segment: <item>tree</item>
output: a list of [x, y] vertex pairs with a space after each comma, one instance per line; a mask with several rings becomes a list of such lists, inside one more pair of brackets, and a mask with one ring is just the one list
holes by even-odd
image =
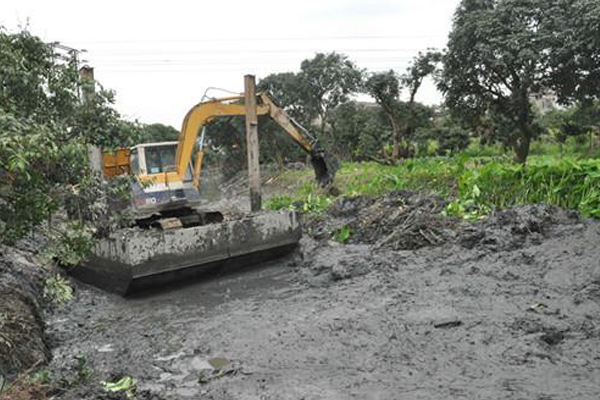
[[[135, 139], [135, 126], [122, 120], [117, 112], [111, 107], [113, 99], [111, 92], [101, 90], [84, 103], [79, 100], [78, 93], [83, 86], [92, 83], [80, 81], [74, 60], [70, 58], [65, 59], [56, 54], [53, 46], [45, 43], [25, 30], [12, 35], [0, 28], [0, 161], [0, 242], [11, 243], [29, 232], [42, 221], [46, 220], [62, 206], [67, 199], [75, 197], [84, 198], [83, 193], [97, 193], [98, 182], [88, 168], [87, 147], [90, 143], [112, 146], [126, 145]], [[89, 207], [84, 213], [89, 216], [95, 212]], [[98, 195], [90, 196], [91, 202], [95, 201]]]
[[[597, 28], [600, 16], [597, 3], [589, 0], [463, 0], [456, 11], [446, 53], [443, 58], [444, 69], [439, 85], [446, 97], [446, 102], [455, 115], [472, 122], [482, 118], [487, 113], [502, 124], [498, 127], [515, 152], [517, 161], [525, 164], [531, 141], [537, 134], [530, 99], [532, 95], [552, 91], [557, 92], [564, 103], [582, 96], [597, 96], [598, 84], [590, 94], [589, 89], [583, 90], [581, 86], [597, 75], [600, 60], [598, 47], [587, 48], [597, 44]], [[574, 21], [581, 21], [581, 26], [574, 29], [580, 37], [574, 40], [572, 25]], [[575, 15], [583, 10], [591, 12], [591, 16]], [[564, 63], [567, 56], [577, 61]]]
[[[257, 90], [267, 92], [274, 102], [285, 111], [295, 121], [309, 130], [315, 116], [308, 107], [306, 97], [303, 93], [302, 83], [299, 74], [288, 72], [283, 73], [271, 74], [258, 82]], [[303, 157], [296, 145], [283, 131], [281, 127], [269, 118], [264, 116], [259, 118], [259, 129], [261, 133], [261, 158], [268, 162], [276, 162], [280, 169], [284, 168], [285, 160], [299, 160]]]
[[155, 123], [151, 124], [144, 124], [141, 128], [140, 137], [140, 141], [145, 143], [150, 142], [155, 142], [174, 141], [178, 140], [179, 131], [171, 126], [166, 125], [159, 123]]
[[341, 104], [349, 101], [349, 96], [359, 91], [361, 87], [363, 71], [359, 69], [344, 55], [333, 52], [328, 54], [318, 53], [314, 58], [305, 60], [301, 64], [301, 70], [299, 74], [300, 84], [300, 92], [310, 116], [317, 116], [320, 120], [320, 133], [324, 136], [331, 111]]
[[[600, 102], [593, 102], [584, 106], [579, 103], [567, 108], [556, 109], [549, 112], [539, 118], [539, 123], [548, 133], [554, 137], [559, 144], [561, 155], [563, 146], [568, 137], [575, 137], [580, 138], [589, 133], [592, 135], [600, 124]], [[590, 147], [593, 145], [590, 140]]]
[[535, 27], [539, 20], [539, 8], [534, 6], [537, 0], [463, 0], [455, 14], [453, 29], [450, 35], [447, 52], [444, 58], [444, 68], [441, 87], [446, 96], [446, 101], [451, 110], [462, 117], [473, 120], [484, 114], [487, 110], [504, 118], [506, 123], [510, 124], [507, 131], [519, 162], [525, 163], [533, 135], [531, 127], [534, 116], [529, 98], [533, 94], [541, 90], [540, 77], [544, 67], [541, 58], [543, 47], [536, 37]]
[[364, 86], [368, 94], [372, 96], [375, 100], [382, 108], [386, 115], [392, 128], [393, 147], [392, 154], [392, 159], [397, 160], [401, 154], [401, 146], [402, 136], [401, 121], [398, 112], [399, 98], [401, 90], [400, 84], [400, 80], [395, 71], [391, 70], [386, 72], [373, 73], [367, 79]]
[[303, 125], [309, 127], [311, 122], [317, 115], [309, 108], [307, 96], [304, 92], [303, 83], [300, 75], [292, 72], [271, 74], [260, 80], [257, 86], [259, 92], [266, 91], [276, 104], [287, 112], [293, 118]]
[[437, 151], [438, 155], [451, 155], [461, 151], [467, 148], [470, 142], [470, 138], [469, 131], [462, 126], [459, 122], [454, 120], [450, 115], [445, 115], [437, 119], [434, 126], [431, 130], [431, 138], [434, 138], [438, 143]]
[[545, 52], [548, 68], [550, 72], [547, 83], [557, 95], [560, 103], [565, 104], [572, 104], [577, 102], [588, 103], [598, 98], [600, 91], [600, 36], [597, 31], [600, 24], [600, 3], [596, 0], [554, 0], [544, 3], [544, 18], [539, 28], [540, 34], [547, 43]]
[[389, 130], [385, 119], [381, 117], [382, 112], [379, 106], [372, 104], [365, 104], [354, 101], [350, 101], [340, 105], [333, 110], [331, 114], [331, 134], [325, 147], [339, 159], [348, 160], [353, 160], [366, 159], [378, 156], [389, 139]]
[[[433, 73], [436, 69], [435, 62], [442, 56], [438, 53], [429, 52], [425, 54], [420, 53], [408, 69], [405, 75], [399, 76], [392, 70], [385, 72], [372, 73], [366, 80], [364, 86], [366, 93], [373, 97], [382, 108], [385, 113], [392, 128], [392, 158], [396, 160], [401, 157], [409, 157], [414, 154], [411, 141], [415, 139], [415, 132], [418, 127], [426, 127], [430, 122], [431, 110], [415, 101], [416, 95], [425, 77]], [[403, 88], [407, 88], [409, 92], [409, 102], [400, 101], [400, 95]]]
[[409, 99], [407, 105], [407, 113], [404, 126], [404, 138], [408, 143], [413, 136], [416, 130], [416, 112], [415, 97], [423, 82], [426, 77], [436, 73], [438, 69], [438, 64], [441, 62], [442, 54], [436, 51], [430, 50], [425, 53], [419, 52], [401, 79], [402, 85], [409, 91]]

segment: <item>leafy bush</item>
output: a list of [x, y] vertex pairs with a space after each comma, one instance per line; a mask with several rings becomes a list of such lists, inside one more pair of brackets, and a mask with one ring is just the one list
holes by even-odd
[[44, 369], [33, 372], [29, 377], [29, 382], [34, 385], [47, 385], [51, 383], [53, 378], [52, 373], [51, 371]]
[[344, 226], [334, 233], [333, 237], [336, 242], [343, 243], [347, 243], [350, 238], [352, 234], [351, 228], [346, 225]]
[[59, 305], [63, 305], [69, 302], [73, 297], [73, 289], [70, 285], [68, 280], [59, 275], [56, 275], [52, 277], [47, 279], [45, 283], [44, 290], [44, 298], [51, 300], [54, 304]]
[[61, 229], [54, 230], [50, 236], [50, 241], [44, 254], [47, 259], [55, 261], [66, 267], [74, 267], [84, 261], [89, 254], [93, 244], [93, 240], [91, 231], [83, 225], [76, 223], [72, 223]]

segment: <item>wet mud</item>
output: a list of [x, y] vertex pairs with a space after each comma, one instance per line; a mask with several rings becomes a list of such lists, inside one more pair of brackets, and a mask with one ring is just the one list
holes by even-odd
[[[56, 379], [71, 380], [74, 385], [59, 398], [68, 399], [126, 398], [124, 393], [110, 394], [103, 391], [99, 381], [130, 375], [137, 381], [136, 399], [442, 399], [455, 398], [500, 399], [598, 399], [600, 392], [600, 221], [580, 219], [576, 214], [553, 207], [536, 205], [505, 210], [475, 223], [442, 217], [443, 199], [401, 191], [381, 199], [366, 197], [339, 201], [327, 215], [306, 220], [306, 233], [299, 252], [257, 267], [218, 272], [205, 279], [124, 298], [77, 283], [75, 300], [49, 317], [47, 330], [53, 358], [48, 367]], [[351, 233], [345, 245], [334, 240], [335, 232], [348, 225]]]

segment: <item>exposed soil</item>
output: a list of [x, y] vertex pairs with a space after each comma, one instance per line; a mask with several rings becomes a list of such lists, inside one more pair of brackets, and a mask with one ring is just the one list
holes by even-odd
[[50, 359], [50, 352], [44, 339], [42, 311], [44, 300], [42, 294], [45, 279], [48, 275], [49, 271], [41, 267], [32, 257], [32, 249], [14, 248], [0, 246], [0, 378], [13, 379], [19, 373], [35, 365], [42, 365]]
[[[126, 398], [125, 393], [107, 394], [99, 382], [129, 375], [137, 379], [137, 399], [441, 399], [456, 398], [499, 399], [599, 399], [600, 388], [600, 220], [581, 220], [576, 214], [553, 207], [539, 205], [514, 208], [473, 223], [442, 217], [443, 199], [402, 191], [380, 199], [364, 197], [338, 202], [328, 214], [306, 221], [306, 234], [299, 252], [256, 268], [217, 273], [208, 279], [124, 298], [77, 283], [75, 300], [52, 315], [47, 324], [54, 357], [49, 366], [56, 380], [70, 381], [72, 388], [59, 398], [70, 399]], [[346, 245], [332, 241], [334, 233], [346, 225], [351, 232]]]

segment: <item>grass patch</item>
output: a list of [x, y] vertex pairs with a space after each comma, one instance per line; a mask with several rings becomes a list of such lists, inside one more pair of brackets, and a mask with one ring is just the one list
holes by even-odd
[[[390, 166], [373, 163], [344, 163], [336, 175], [335, 184], [343, 196], [353, 196], [366, 195], [381, 196], [396, 190], [411, 190], [442, 195], [451, 201], [445, 213], [468, 218], [477, 218], [495, 209], [501, 209], [517, 205], [537, 203], [549, 204], [580, 211], [584, 216], [600, 217], [600, 160], [546, 155], [532, 156], [526, 168], [505, 156], [485, 157], [471, 157], [464, 154], [456, 157], [438, 157], [414, 159]], [[334, 201], [334, 197], [319, 193], [319, 189], [313, 181], [311, 171], [289, 171], [283, 176], [284, 187], [292, 193], [276, 196], [265, 202], [268, 209], [290, 209], [312, 213], [321, 213]]]
[[600, 217], [600, 160], [578, 160], [566, 159], [544, 159], [540, 161], [530, 163], [525, 169], [520, 165], [492, 162], [475, 169], [467, 169], [459, 176], [459, 194], [456, 202], [468, 211], [476, 211], [484, 213], [491, 209], [501, 209], [517, 205], [539, 203], [555, 205], [568, 209], [578, 210], [585, 216]]

